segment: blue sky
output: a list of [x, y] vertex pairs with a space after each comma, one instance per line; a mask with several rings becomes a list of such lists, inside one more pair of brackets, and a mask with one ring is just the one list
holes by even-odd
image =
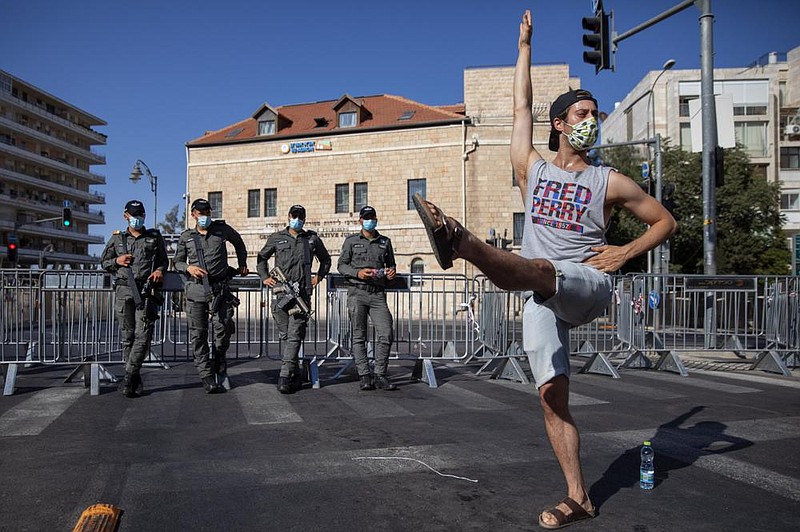
[[[92, 168], [107, 177], [107, 185], [96, 189], [106, 193], [106, 227], [93, 226], [91, 233], [106, 235], [123, 224], [121, 213], [126, 200], [140, 198], [152, 214], [153, 196], [145, 179], [134, 186], [128, 179], [134, 161], [141, 158], [159, 178], [159, 217], [180, 201], [185, 187], [185, 143], [209, 130], [219, 129], [249, 116], [265, 101], [274, 106], [339, 98], [344, 92], [356, 96], [390, 93], [433, 105], [463, 102], [463, 70], [468, 67], [515, 64], [518, 23], [524, 9], [531, 9], [534, 18], [533, 63], [569, 63], [572, 73], [597, 96], [602, 110], [611, 111], [640, 78], [673, 57], [677, 68], [700, 68], [699, 10], [694, 6], [621, 43], [616, 59], [617, 71], [595, 74], [592, 66], [582, 63], [581, 17], [592, 15], [591, 0], [408, 0], [396, 2], [350, 0], [287, 2], [244, 0], [211, 1], [203, 0], [78, 0], [73, 2], [0, 0], [0, 68], [37, 86], [109, 122], [99, 130], [108, 135], [108, 145], [98, 149], [107, 155], [107, 166]], [[716, 67], [745, 66], [769, 51], [785, 52], [800, 45], [800, 3], [796, 0], [713, 0]], [[604, 0], [606, 11], [615, 11], [615, 27], [620, 34], [681, 2], [677, 0]]]

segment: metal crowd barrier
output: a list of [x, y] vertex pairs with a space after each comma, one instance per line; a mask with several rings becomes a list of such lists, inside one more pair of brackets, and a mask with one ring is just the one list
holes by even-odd
[[[570, 331], [570, 354], [589, 358], [582, 371], [618, 377], [618, 367], [652, 368], [688, 374], [679, 355], [691, 353], [734, 352], [755, 369], [790, 375], [789, 367], [797, 367], [800, 350], [800, 278], [785, 276], [707, 276], [638, 274], [614, 278], [614, 299], [604, 315]], [[499, 290], [482, 275], [471, 279], [457, 274], [400, 275], [387, 292], [387, 301], [395, 322], [391, 359], [415, 359], [414, 375], [435, 387], [433, 361], [483, 362], [479, 373], [491, 370], [493, 376], [528, 382], [522, 367], [522, 293]], [[102, 365], [123, 363], [110, 274], [84, 270], [0, 270], [0, 335], [0, 369], [5, 373], [5, 394], [12, 393], [18, 366], [35, 363], [72, 365], [84, 371], [94, 390], [99, 377], [113, 378]], [[305, 366], [315, 369], [326, 362], [345, 362], [344, 371], [352, 361], [352, 332], [347, 307], [347, 287], [342, 276], [331, 275], [315, 289], [311, 322], [301, 356]], [[231, 339], [230, 358], [267, 356], [280, 360], [280, 341], [271, 312], [272, 296], [255, 275], [232, 280], [232, 287], [242, 303], [235, 309], [236, 333]], [[183, 278], [169, 271], [164, 285], [165, 301], [154, 335], [150, 364], [192, 360], [183, 297]], [[375, 332], [370, 330], [368, 352], [374, 344]]]

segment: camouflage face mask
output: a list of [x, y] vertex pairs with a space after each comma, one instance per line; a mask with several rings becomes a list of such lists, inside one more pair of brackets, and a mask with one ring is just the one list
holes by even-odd
[[598, 135], [598, 126], [597, 119], [592, 116], [574, 125], [569, 124], [572, 128], [571, 133], [566, 134], [568, 141], [573, 148], [578, 151], [584, 151], [589, 149], [596, 143]]

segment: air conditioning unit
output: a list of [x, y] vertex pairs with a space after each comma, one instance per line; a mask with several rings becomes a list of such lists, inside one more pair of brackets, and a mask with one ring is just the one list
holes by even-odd
[[800, 135], [800, 124], [789, 124], [785, 126], [784, 134], [787, 135]]

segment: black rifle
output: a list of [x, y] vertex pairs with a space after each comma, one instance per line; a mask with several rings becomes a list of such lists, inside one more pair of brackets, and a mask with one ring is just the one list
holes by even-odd
[[293, 282], [289, 281], [280, 267], [276, 266], [269, 272], [270, 277], [274, 278], [278, 283], [272, 290], [275, 295], [280, 297], [277, 302], [277, 306], [291, 315], [298, 314], [303, 314], [306, 316], [310, 316], [312, 312], [302, 295], [298, 282]]

